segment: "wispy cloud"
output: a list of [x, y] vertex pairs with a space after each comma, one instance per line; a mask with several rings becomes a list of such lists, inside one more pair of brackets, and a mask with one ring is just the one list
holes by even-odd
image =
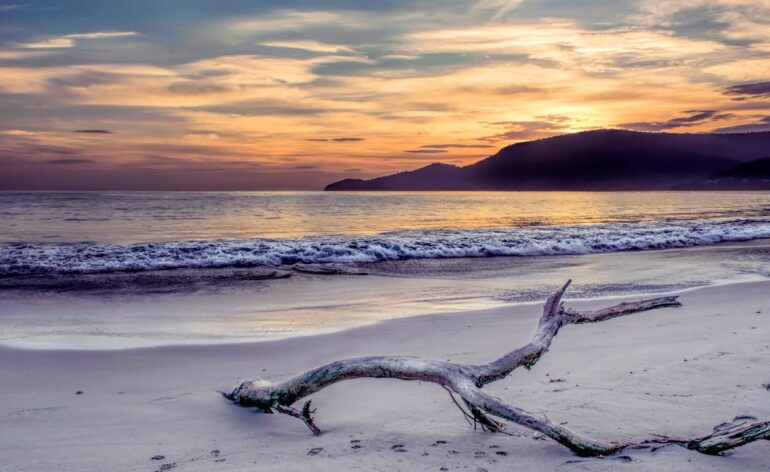
[[631, 68], [655, 68], [701, 57], [705, 54], [714, 54], [724, 49], [724, 45], [711, 40], [680, 37], [664, 31], [619, 27], [596, 30], [587, 29], [569, 20], [559, 19], [548, 19], [533, 23], [478, 25], [467, 27], [414, 32], [407, 35], [403, 50], [414, 53], [471, 53], [522, 54], [531, 61], [549, 61], [562, 67], [592, 72], [620, 71]]
[[505, 129], [505, 131], [482, 138], [489, 141], [519, 141], [545, 138], [566, 132], [567, 128], [562, 120], [553, 121], [539, 120], [534, 120], [530, 121], [515, 121], [497, 122], [489, 123], [490, 126]]
[[31, 49], [38, 49], [61, 48], [69, 48], [74, 46], [76, 42], [72, 39], [63, 37], [56, 38], [51, 38], [29, 43], [24, 43], [20, 44], [21, 47]]
[[74, 165], [91, 164], [95, 162], [94, 160], [90, 159], [55, 159], [46, 161], [44, 162], [48, 164], [63, 165]]
[[139, 33], [132, 31], [118, 31], [116, 32], [101, 32], [83, 33], [71, 34], [63, 36], [64, 38], [73, 39], [98, 39], [113, 38], [133, 36], [137, 36]]
[[297, 40], [295, 41], [287, 40], [285, 41], [269, 41], [261, 43], [262, 45], [272, 47], [280, 48], [295, 49], [320, 53], [348, 53], [355, 54], [356, 51], [347, 46], [308, 40]]
[[525, 0], [481, 0], [473, 6], [472, 11], [485, 13], [491, 11], [492, 13], [491, 20], [495, 21], [499, 20], [518, 7]]
[[353, 142], [357, 142], [364, 141], [364, 138], [358, 137], [336, 137], [332, 138], [309, 138], [305, 141], [318, 142], [336, 142], [340, 143]]
[[770, 115], [763, 117], [756, 121], [716, 129], [715, 132], [722, 133], [736, 133], [759, 132], [770, 132]]
[[770, 97], [770, 81], [766, 82], [763, 82], [744, 84], [735, 85], [727, 87], [724, 93], [728, 95], [735, 96], [739, 99], [744, 99], [750, 97]]
[[628, 15], [628, 19], [632, 24], [655, 28], [664, 28], [691, 37], [708, 37], [730, 44], [744, 45], [754, 43], [763, 43], [770, 39], [770, 6], [766, 2], [750, 0], [642, 0], [636, 4], [637, 10]]
[[332, 25], [339, 28], [365, 26], [365, 22], [356, 16], [350, 14], [346, 15], [337, 12], [320, 10], [312, 11], [286, 10], [278, 10], [266, 14], [237, 20], [229, 23], [229, 27], [237, 33], [246, 33], [260, 35], [277, 31], [289, 31], [315, 27], [321, 25]]
[[639, 131], [663, 131], [694, 126], [701, 125], [707, 122], [716, 122], [723, 121], [736, 117], [731, 113], [721, 113], [715, 110], [690, 110], [684, 112], [685, 115], [669, 119], [664, 121], [623, 123], [617, 126], [622, 128]]
[[409, 150], [403, 151], [410, 154], [439, 154], [448, 152], [444, 149], [417, 149], [415, 150]]
[[83, 40], [106, 39], [136, 36], [140, 33], [132, 31], [120, 31], [118, 32], [98, 32], [70, 34], [57, 37], [49, 38], [34, 42], [26, 43], [21, 43], [21, 47], [32, 49], [63, 48], [75, 47], [77, 40]]
[[6, 130], [0, 130], [0, 134], [6, 135], [17, 136], [31, 136], [35, 135], [35, 133], [31, 131], [26, 130], [12, 129], [8, 129]]
[[431, 144], [419, 146], [422, 148], [433, 149], [454, 149], [452, 148], [467, 149], [490, 148], [495, 146], [488, 144], [460, 144], [453, 143], [449, 144]]
[[112, 131], [104, 129], [79, 129], [71, 131], [74, 133], [89, 134], [112, 134]]
[[7, 5], [0, 5], [0, 13], [29, 8], [32, 4], [9, 4]]

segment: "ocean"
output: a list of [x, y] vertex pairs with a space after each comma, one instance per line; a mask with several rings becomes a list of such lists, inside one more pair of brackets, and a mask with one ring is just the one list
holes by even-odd
[[538, 303], [568, 278], [575, 279], [568, 298], [583, 298], [660, 293], [718, 284], [770, 279], [770, 192], [434, 192], [400, 193], [246, 192], [1, 192], [0, 203], [0, 344], [27, 348], [108, 349], [175, 344], [224, 343], [270, 339], [336, 330], [401, 317], [495, 307], [513, 303]]
[[290, 267], [296, 264], [345, 264], [417, 259], [565, 255], [698, 246], [731, 241], [745, 241], [770, 237], [770, 192], [433, 192], [401, 193], [244, 192], [39, 192], [27, 193], [0, 192], [0, 276], [239, 267]]

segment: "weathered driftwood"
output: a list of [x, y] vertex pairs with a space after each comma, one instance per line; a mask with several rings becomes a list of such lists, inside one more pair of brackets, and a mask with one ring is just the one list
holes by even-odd
[[[733, 423], [720, 425], [711, 434], [691, 439], [680, 439], [661, 436], [641, 441], [604, 443], [584, 437], [545, 417], [540, 417], [511, 405], [483, 391], [482, 386], [505, 377], [518, 367], [531, 368], [549, 348], [560, 328], [565, 325], [604, 321], [612, 318], [663, 307], [676, 307], [681, 305], [676, 296], [656, 298], [629, 303], [624, 303], [592, 312], [580, 312], [562, 306], [561, 299], [570, 282], [569, 280], [563, 287], [547, 299], [536, 333], [529, 343], [488, 364], [471, 365], [407, 356], [379, 356], [344, 359], [310, 370], [282, 383], [274, 384], [261, 379], [244, 381], [224, 396], [236, 404], [268, 413], [275, 411], [301, 419], [316, 434], [321, 434], [313, 419], [309, 399], [300, 411], [290, 405], [334, 383], [355, 378], [392, 378], [436, 383], [448, 390], [455, 403], [468, 418], [481, 425], [483, 429], [495, 432], [501, 431], [504, 425], [490, 417], [501, 418], [544, 434], [580, 456], [602, 456], [616, 453], [626, 448], [673, 444], [706, 454], [716, 454], [761, 439], [770, 439], [770, 422], [760, 422], [753, 418], [736, 418]], [[454, 398], [455, 394], [462, 399], [467, 411]]]

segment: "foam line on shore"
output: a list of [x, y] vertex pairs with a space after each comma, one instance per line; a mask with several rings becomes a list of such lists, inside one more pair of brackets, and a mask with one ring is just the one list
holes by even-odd
[[314, 236], [297, 239], [271, 239], [153, 242], [124, 245], [97, 243], [51, 244], [8, 243], [0, 245], [0, 276], [129, 271], [239, 267], [284, 267], [299, 263], [310, 264], [343, 264], [412, 259], [434, 259], [480, 257], [571, 255], [626, 251], [693, 247], [719, 243], [770, 238], [770, 219], [658, 221], [588, 225], [515, 227], [511, 228], [415, 231], [395, 232], [369, 236]]

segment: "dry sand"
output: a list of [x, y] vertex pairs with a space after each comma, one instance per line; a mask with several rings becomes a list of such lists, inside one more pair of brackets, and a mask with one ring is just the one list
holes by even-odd
[[[526, 304], [487, 310], [399, 319], [337, 333], [250, 344], [170, 347], [111, 351], [61, 351], [0, 348], [0, 471], [124, 471], [457, 470], [566, 470], [692, 470], [747, 471], [770, 470], [770, 441], [760, 441], [720, 457], [703, 456], [674, 446], [652, 451], [630, 451], [624, 456], [606, 459], [579, 459], [551, 440], [537, 440], [526, 430], [511, 426], [513, 437], [473, 431], [452, 404], [446, 392], [435, 385], [393, 380], [354, 380], [333, 386], [312, 397], [323, 436], [314, 438], [301, 422], [285, 416], [257, 414], [224, 401], [216, 391], [233, 387], [241, 378], [258, 376], [277, 379], [340, 357], [376, 354], [412, 354], [465, 362], [485, 362], [527, 341], [538, 319], [541, 305]], [[743, 414], [770, 419], [770, 392], [762, 385], [770, 383], [770, 282], [755, 282], [698, 289], [682, 293], [683, 308], [658, 310], [591, 325], [565, 327], [550, 351], [531, 371], [516, 371], [510, 378], [486, 387], [510, 403], [548, 416], [588, 436], [608, 440], [646, 437], [653, 433], [687, 436], [709, 433], [713, 426]], [[616, 303], [617, 299], [570, 302], [574, 307], [597, 307]]]

